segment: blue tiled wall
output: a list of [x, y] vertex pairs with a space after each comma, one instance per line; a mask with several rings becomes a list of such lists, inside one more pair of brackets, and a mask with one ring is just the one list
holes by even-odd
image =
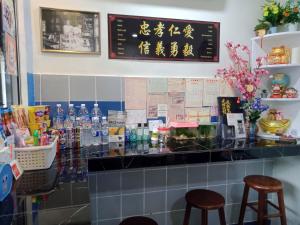
[[51, 105], [51, 111], [50, 116], [52, 117], [55, 110], [56, 104], [60, 103], [66, 112], [69, 103], [73, 103], [78, 110], [81, 104], [85, 104], [90, 112], [93, 108], [93, 104], [97, 101], [103, 114], [107, 116], [108, 110], [124, 110], [125, 106], [123, 98], [124, 94], [122, 91], [123, 90], [123, 78], [117, 77], [104, 77], [82, 76], [47, 75], [34, 75], [28, 73], [28, 85], [29, 105]]
[[[124, 218], [132, 216], [141, 215], [147, 216], [153, 218], [160, 225], [182, 225], [185, 208], [185, 195], [187, 191], [199, 188], [209, 189], [217, 192], [224, 196], [226, 200], [226, 214], [227, 224], [237, 224], [243, 192], [243, 178], [247, 175], [258, 174], [272, 176], [273, 165], [273, 161], [269, 160], [251, 160], [247, 161], [241, 161], [224, 163], [210, 164], [183, 165], [163, 167], [134, 169], [126, 170], [89, 173], [89, 185], [92, 214], [92, 224], [103, 225], [118, 225]], [[201, 223], [201, 211], [193, 208], [191, 216], [190, 225], [197, 225]], [[216, 211], [209, 212], [209, 225], [215, 225], [219, 224], [219, 218]], [[247, 209], [245, 222], [256, 221], [256, 214], [251, 210]], [[257, 192], [251, 191], [249, 197], [249, 201], [257, 201]]]
[[28, 95], [28, 104], [30, 105], [34, 105], [35, 103], [35, 88], [34, 79], [34, 75], [30, 73], [28, 73], [27, 75], [27, 79]]

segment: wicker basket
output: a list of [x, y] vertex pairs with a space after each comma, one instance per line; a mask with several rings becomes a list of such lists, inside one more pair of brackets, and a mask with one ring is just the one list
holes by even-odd
[[57, 136], [54, 141], [49, 145], [45, 146], [37, 146], [21, 148], [14, 148], [14, 158], [17, 159], [24, 171], [25, 170], [32, 170], [47, 169], [51, 167], [53, 161], [54, 161], [56, 155], [56, 151], [58, 138]]

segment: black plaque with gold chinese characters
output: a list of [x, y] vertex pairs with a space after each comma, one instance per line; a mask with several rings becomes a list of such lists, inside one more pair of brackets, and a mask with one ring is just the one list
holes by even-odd
[[108, 15], [109, 39], [109, 59], [126, 59], [149, 60], [166, 60], [189, 61], [214, 62], [219, 62], [220, 22], [215, 22], [197, 21], [146, 17], [109, 14]]
[[226, 114], [229, 113], [242, 113], [244, 112], [242, 108], [242, 102], [240, 98], [238, 97], [218, 97], [217, 101], [218, 101], [219, 114], [221, 118], [221, 121], [222, 123], [227, 125], [227, 118]]

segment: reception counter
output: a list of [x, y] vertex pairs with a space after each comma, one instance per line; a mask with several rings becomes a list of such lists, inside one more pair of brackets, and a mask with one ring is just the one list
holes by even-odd
[[[80, 149], [62, 150], [57, 156], [51, 168], [47, 170], [25, 172], [19, 181], [14, 184], [14, 189], [8, 198], [0, 204], [0, 224], [27, 225], [81, 224], [118, 225], [121, 220], [129, 216], [138, 215], [143, 215], [153, 218], [161, 225], [181, 225], [183, 219], [185, 204], [184, 196], [187, 191], [197, 188], [204, 188], [216, 191], [224, 196], [226, 200], [226, 218], [229, 224], [235, 224], [239, 211], [243, 186], [243, 176], [254, 174], [273, 175], [273, 159], [294, 157], [300, 155], [300, 145], [259, 140], [250, 144], [247, 140], [229, 141], [215, 141], [196, 141], [156, 146], [149, 144], [138, 143], [124, 146], [120, 143], [107, 146], [88, 147]], [[200, 219], [199, 211], [194, 210], [191, 216], [191, 224], [198, 224]], [[213, 211], [209, 216], [209, 224], [218, 224], [218, 218]], [[246, 222], [255, 221], [256, 215], [250, 211], [246, 213]], [[250, 200], [257, 200], [253, 192], [250, 196]]]
[[217, 140], [204, 140], [186, 141], [180, 142], [170, 141], [167, 145], [161, 144], [151, 145], [153, 144], [139, 142], [131, 144], [117, 143], [112, 143], [108, 146], [96, 147], [90, 147], [85, 150], [89, 152], [88, 167], [90, 172], [94, 171], [115, 170], [121, 169], [140, 168], [188, 164], [205, 163], [228, 162], [241, 160], [260, 159], [272, 158], [288, 156], [295, 156], [300, 155], [300, 144], [288, 142], [264, 140], [263, 139], [250, 142], [244, 139], [236, 140]]

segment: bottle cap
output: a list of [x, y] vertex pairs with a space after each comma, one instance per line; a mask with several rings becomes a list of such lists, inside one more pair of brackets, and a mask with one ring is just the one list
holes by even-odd
[[140, 123], [138, 123], [138, 127], [142, 127], [142, 124]]
[[147, 127], [149, 125], [146, 123], [144, 123], [144, 127]]
[[105, 120], [107, 119], [106, 116], [103, 116], [102, 119]]
[[85, 104], [81, 104], [81, 107], [85, 107]]
[[95, 102], [94, 107], [98, 107], [98, 104], [96, 103]]
[[75, 105], [73, 104], [69, 104], [69, 107], [73, 107]]
[[60, 107], [61, 107], [61, 104], [58, 104], [55, 106]]

